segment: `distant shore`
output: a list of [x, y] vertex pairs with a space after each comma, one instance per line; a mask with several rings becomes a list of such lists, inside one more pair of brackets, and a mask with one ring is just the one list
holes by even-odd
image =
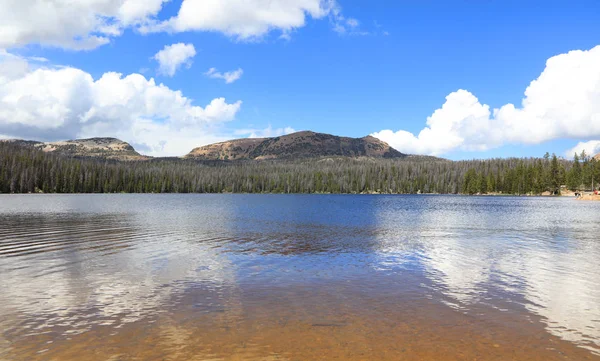
[[587, 201], [600, 201], [600, 195], [590, 194], [585, 194], [578, 198], [577, 198], [578, 200]]
[[580, 200], [600, 200], [600, 195], [587, 195], [577, 198], [574, 193], [568, 192], [558, 195], [553, 195], [548, 192], [540, 194], [524, 194], [498, 193], [494, 192], [481, 194], [481, 193], [472, 194], [460, 193], [406, 193], [384, 192], [375, 191], [359, 192], [312, 192], [298, 193], [292, 192], [288, 193], [284, 192], [230, 192], [226, 191], [220, 192], [132, 192], [92, 192], [88, 193], [84, 192], [43, 192], [39, 190], [35, 192], [19, 193], [20, 192], [11, 193], [4, 193], [0, 192], [0, 196], [5, 195], [86, 195], [117, 194], [152, 194], [156, 195], [163, 194], [208, 194], [212, 195], [225, 194], [229, 195], [234, 194], [279, 195], [372, 195], [397, 195], [420, 196], [434, 196], [436, 195], [476, 197], [529, 197], [533, 198], [537, 197], [546, 198], [570, 198]]

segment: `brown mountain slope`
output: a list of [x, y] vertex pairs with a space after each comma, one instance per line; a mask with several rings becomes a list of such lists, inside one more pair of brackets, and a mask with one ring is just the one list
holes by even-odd
[[19, 140], [7, 140], [25, 146], [32, 146], [40, 149], [46, 152], [51, 152], [63, 155], [77, 157], [94, 157], [121, 160], [144, 160], [149, 158], [138, 153], [131, 145], [116, 138], [92, 138], [88, 139], [82, 139], [53, 142], [43, 142]]
[[594, 156], [595, 159], [600, 161], [600, 153], [599, 153]]
[[406, 156], [379, 139], [370, 136], [359, 138], [340, 137], [332, 135], [308, 131], [304, 131], [283, 136], [270, 138], [240, 139], [218, 143], [196, 148], [185, 157], [202, 160], [247, 160], [303, 158], [330, 156], [359, 157], [390, 158], [401, 158]]

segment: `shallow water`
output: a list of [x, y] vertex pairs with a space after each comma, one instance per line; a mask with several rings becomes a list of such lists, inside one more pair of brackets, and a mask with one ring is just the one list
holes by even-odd
[[422, 196], [250, 195], [1, 195], [0, 200], [0, 360], [305, 360], [328, 359], [353, 360], [600, 360], [600, 203], [553, 198]]

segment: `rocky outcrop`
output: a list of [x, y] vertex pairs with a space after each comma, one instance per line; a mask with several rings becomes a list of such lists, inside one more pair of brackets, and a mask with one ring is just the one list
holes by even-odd
[[370, 136], [359, 138], [340, 137], [327, 134], [304, 131], [278, 137], [266, 138], [250, 138], [233, 140], [195, 148], [185, 157], [201, 160], [251, 160], [274, 159], [313, 158], [336, 156], [347, 157], [402, 158], [406, 156], [375, 137]]
[[115, 138], [91, 138], [87, 139], [82, 139], [53, 142], [43, 142], [19, 140], [7, 140], [23, 146], [30, 146], [38, 148], [45, 152], [75, 157], [93, 157], [120, 160], [144, 160], [150, 158], [140, 154], [128, 143]]

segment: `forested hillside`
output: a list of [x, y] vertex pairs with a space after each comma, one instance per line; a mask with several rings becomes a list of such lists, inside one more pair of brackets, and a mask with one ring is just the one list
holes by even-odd
[[408, 157], [400, 159], [346, 158], [322, 158], [318, 160], [213, 161], [209, 162], [187, 159], [167, 158], [136, 162], [67, 157], [41, 151], [35, 148], [0, 142], [0, 192], [5, 193], [43, 192], [48, 193], [111, 193], [115, 192], [154, 193], [188, 192], [203, 193], [235, 192], [240, 193], [316, 193], [320, 192], [343, 193], [467, 193], [540, 194], [544, 192], [558, 193], [562, 184], [568, 183], [573, 188], [591, 188], [592, 180], [596, 185], [600, 179], [600, 162], [584, 155], [571, 162], [548, 155], [539, 159], [497, 159], [454, 162], [435, 158], [421, 157]]

